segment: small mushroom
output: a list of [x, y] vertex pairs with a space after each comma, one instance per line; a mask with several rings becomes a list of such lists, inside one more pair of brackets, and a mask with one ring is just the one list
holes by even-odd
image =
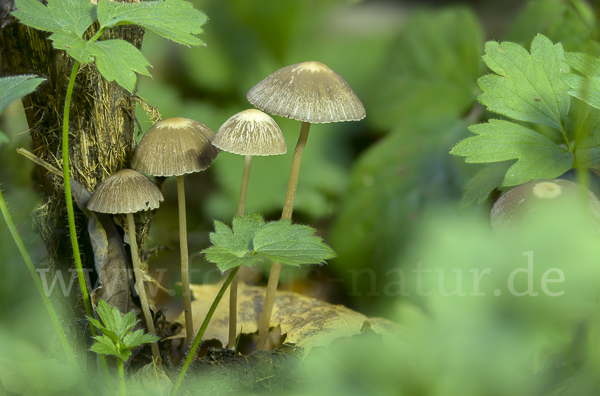
[[[271, 74], [252, 88], [247, 94], [247, 98], [253, 105], [267, 113], [302, 121], [300, 136], [294, 152], [282, 215], [282, 219], [291, 219], [298, 181], [302, 155], [308, 136], [311, 123], [324, 123], [362, 120], [366, 115], [364, 107], [348, 83], [340, 75], [324, 64], [314, 61], [309, 61], [285, 67]], [[270, 319], [282, 264], [274, 263], [271, 269], [264, 306], [259, 326], [258, 349], [265, 348]]]
[[[278, 125], [270, 116], [256, 109], [249, 109], [236, 114], [223, 123], [217, 132], [212, 144], [221, 150], [245, 156], [245, 163], [237, 212], [238, 216], [244, 216], [245, 210], [245, 204], [252, 160], [252, 155], [263, 156], [286, 154], [287, 148], [285, 140]], [[236, 339], [237, 288], [238, 282], [238, 277], [236, 274], [230, 286], [230, 295], [229, 348], [234, 348]]]
[[179, 212], [179, 223], [181, 262], [181, 271], [187, 341], [191, 344], [194, 335], [191, 305], [191, 295], [189, 285], [189, 267], [185, 202], [184, 174], [202, 171], [209, 167], [220, 151], [211, 144], [214, 134], [206, 125], [192, 119], [173, 117], [158, 122], [151, 127], [142, 139], [132, 159], [132, 168], [149, 175], [167, 177], [176, 175]]
[[[113, 214], [126, 214], [132, 262], [136, 280], [136, 285], [149, 333], [156, 333], [146, 294], [139, 260], [134, 218], [133, 213], [149, 210], [156, 209], [163, 200], [163, 196], [157, 186], [147, 177], [139, 172], [129, 169], [123, 169], [103, 180], [96, 188], [94, 193], [90, 199], [87, 206], [89, 210], [102, 213]], [[153, 359], [159, 363], [160, 355], [157, 343], [151, 343]]]
[[562, 203], [579, 204], [585, 199], [590, 216], [591, 226], [596, 232], [600, 231], [600, 201], [593, 193], [577, 183], [562, 179], [555, 179], [551, 180], [538, 180], [529, 182], [516, 187], [507, 192], [496, 201], [491, 211], [491, 224], [495, 231], [501, 233], [513, 233], [518, 232], [524, 219], [539, 211], [554, 207]]

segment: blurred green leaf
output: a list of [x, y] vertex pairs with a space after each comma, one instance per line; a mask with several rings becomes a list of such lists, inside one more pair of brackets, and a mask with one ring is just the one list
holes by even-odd
[[45, 80], [44, 78], [40, 78], [34, 75], [22, 75], [20, 76], [13, 76], [0, 78], [0, 113], [13, 101], [34, 91], [37, 86]]
[[374, 89], [375, 95], [371, 100], [370, 119], [378, 127], [386, 130], [404, 125], [430, 123], [438, 119], [459, 117], [469, 110], [478, 91], [476, 81], [481, 73], [481, 51], [483, 43], [483, 31], [476, 17], [469, 8], [447, 8], [440, 11], [420, 11], [412, 14], [398, 40], [391, 50], [391, 57], [386, 68], [382, 71]]
[[451, 150], [451, 154], [465, 157], [466, 163], [479, 163], [500, 162], [515, 159], [519, 159], [506, 173], [503, 183], [506, 186], [518, 185], [534, 179], [556, 178], [573, 167], [574, 155], [570, 151], [557, 145], [542, 135], [528, 128], [507, 121], [492, 119], [488, 123], [478, 124], [469, 127], [470, 131], [477, 135], [466, 139], [460, 142]]
[[7, 135], [5, 134], [1, 131], [0, 132], [0, 145], [11, 142]]
[[56, 32], [60, 30], [71, 32], [80, 37], [94, 21], [96, 18], [96, 6], [92, 2], [77, 0], [49, 0], [46, 6], [36, 0], [16, 0], [15, 3], [17, 10], [13, 11], [12, 15], [18, 18], [20, 22], [39, 30], [52, 32]]
[[511, 25], [504, 40], [519, 43], [527, 49], [537, 34], [543, 34], [553, 42], [560, 42], [567, 51], [580, 51], [587, 46], [593, 31], [596, 22], [594, 13], [587, 1], [580, 0], [538, 0], [526, 2], [524, 9], [518, 15]]
[[201, 27], [207, 20], [207, 16], [200, 11], [195, 9], [191, 3], [181, 0], [145, 1], [141, 3], [123, 3], [101, 0], [98, 4], [98, 19], [101, 28], [109, 28], [120, 25], [129, 24], [135, 24], [140, 25], [168, 39], [184, 45], [193, 46], [204, 45], [203, 41], [193, 35], [204, 33]]
[[567, 92], [569, 87], [560, 79], [560, 74], [568, 71], [561, 43], [555, 45], [546, 37], [538, 34], [531, 45], [531, 55], [520, 45], [509, 42], [500, 43], [492, 41], [486, 43], [483, 59], [488, 67], [497, 74], [489, 74], [482, 77], [478, 80], [479, 85], [484, 92], [477, 99], [491, 111], [521, 121], [538, 123], [549, 126], [561, 131], [569, 110], [570, 101]]
[[504, 163], [494, 163], [492, 164], [487, 164], [478, 172], [474, 176], [466, 185], [464, 194], [460, 204], [461, 210], [476, 202], [479, 205], [486, 201], [491, 193], [497, 188], [501, 186], [510, 164]]
[[[339, 214], [333, 224], [328, 240], [339, 257], [329, 263], [351, 288], [352, 295], [359, 297], [354, 301], [364, 308], [373, 303], [384, 284], [372, 281], [375, 274], [385, 274], [393, 268], [394, 259], [399, 251], [403, 251], [416, 226], [420, 223], [422, 215], [435, 203], [451, 201], [460, 197], [463, 183], [458, 174], [456, 162], [447, 154], [446, 147], [468, 134], [465, 123], [458, 120], [440, 120], [428, 127], [408, 128], [391, 133], [366, 150], [353, 167], [350, 178], [350, 185], [341, 206]], [[382, 301], [376, 302], [381, 309]]]
[[581, 73], [583, 76], [576, 74], [565, 74], [561, 76], [564, 82], [571, 88], [567, 93], [583, 101], [593, 107], [600, 109], [600, 93], [599, 95], [600, 83], [598, 79], [600, 76], [600, 61], [599, 59], [584, 53], [567, 53], [566, 56], [567, 63], [574, 69]]

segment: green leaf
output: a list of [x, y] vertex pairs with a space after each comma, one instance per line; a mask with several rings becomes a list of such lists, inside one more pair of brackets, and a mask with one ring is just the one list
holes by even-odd
[[137, 79], [136, 73], [151, 76], [146, 68], [151, 65], [149, 63], [139, 50], [131, 44], [123, 40], [108, 40], [104, 41], [98, 41], [89, 45], [90, 52], [95, 58], [98, 69], [104, 78], [109, 82], [114, 81], [129, 91], [133, 93]]
[[466, 157], [465, 162], [470, 163], [478, 163], [499, 162], [514, 159], [519, 159], [507, 172], [503, 182], [504, 186], [512, 186], [522, 184], [533, 179], [556, 178], [573, 167], [574, 155], [566, 149], [557, 145], [544, 136], [530, 129], [507, 121], [491, 119], [488, 123], [479, 124], [471, 126], [469, 130], [477, 135], [463, 140], [452, 149], [451, 154]]
[[567, 63], [574, 69], [581, 73], [583, 76], [576, 74], [566, 74], [562, 76], [563, 81], [571, 88], [568, 93], [595, 108], [600, 108], [600, 60], [587, 54], [581, 53], [567, 53], [566, 56]]
[[282, 220], [269, 223], [256, 233], [253, 239], [254, 249], [257, 253], [279, 263], [290, 265], [298, 266], [302, 264], [315, 264], [324, 263], [326, 259], [333, 259], [336, 255], [334, 251], [322, 241], [320, 237], [314, 235], [316, 231], [314, 228], [303, 225], [291, 224], [291, 220]]
[[583, 109], [573, 115], [575, 122], [575, 163], [575, 167], [590, 168], [600, 163], [600, 110], [589, 106], [580, 101], [579, 104]]
[[496, 73], [481, 77], [478, 82], [484, 92], [477, 99], [491, 111], [520, 121], [540, 123], [562, 131], [564, 122], [569, 110], [570, 101], [567, 92], [569, 87], [560, 79], [560, 74], [569, 71], [561, 44], [553, 45], [551, 41], [542, 35], [537, 35], [531, 44], [531, 56], [524, 48], [517, 44], [509, 42], [500, 43], [492, 41], [486, 43], [483, 59], [490, 69]]
[[126, 335], [123, 340], [123, 344], [129, 349], [140, 345], [146, 343], [153, 343], [161, 339], [158, 336], [149, 334], [143, 334], [143, 330], [139, 329]]
[[466, 7], [449, 7], [439, 11], [418, 11], [411, 14], [395, 45], [390, 50], [389, 66], [382, 70], [373, 89], [374, 100], [371, 98], [369, 119], [381, 129], [388, 130], [402, 126], [425, 125], [437, 119], [458, 118], [465, 114], [474, 104], [474, 100], [478, 92], [477, 79], [481, 74], [482, 68], [481, 56], [484, 39], [484, 31], [473, 11]]
[[68, 54], [81, 63], [86, 64], [94, 62], [91, 51], [90, 46], [93, 46], [89, 42], [84, 40], [81, 36], [69, 31], [60, 30], [50, 35], [49, 39], [53, 41], [54, 48], [59, 49], [66, 50]]
[[203, 41], [194, 36], [203, 32], [201, 26], [207, 22], [207, 16], [199, 10], [194, 9], [193, 5], [183, 0], [147, 1], [139, 3], [123, 3], [101, 0], [98, 4], [98, 18], [101, 28], [127, 24], [138, 24], [166, 38], [181, 44], [192, 46], [204, 45]]
[[55, 32], [62, 30], [73, 33], [81, 37], [88, 27], [93, 23], [96, 18], [96, 7], [91, 1], [83, 0], [48, 0], [48, 5], [46, 6], [36, 0], [16, 0], [15, 3], [17, 10], [12, 12], [12, 15], [16, 17], [24, 24], [43, 31]]
[[210, 234], [210, 239], [214, 246], [204, 250], [207, 260], [216, 264], [221, 271], [238, 266], [242, 264], [249, 266], [253, 265], [257, 262], [263, 259], [255, 255], [247, 255], [253, 251], [252, 238], [265, 224], [264, 219], [258, 213], [248, 213], [243, 217], [239, 216], [235, 216], [232, 223], [232, 229], [219, 221], [215, 221], [215, 232]]
[[466, 208], [475, 202], [480, 205], [487, 200], [492, 191], [501, 186], [506, 173], [510, 165], [505, 163], [494, 163], [490, 164], [486, 164], [466, 185], [464, 194], [459, 207], [462, 209]]
[[0, 78], [0, 113], [13, 101], [34, 91], [39, 84], [45, 80], [44, 78], [40, 78], [34, 75], [21, 75], [19, 76], [15, 76]]
[[[108, 330], [117, 332], [118, 328], [118, 324], [120, 323], [120, 313], [117, 318], [113, 312], [113, 308], [110, 307], [107, 302], [101, 299], [98, 304], [97, 308], [97, 312], [104, 325]], [[118, 313], [118, 309], [114, 308], [116, 309]]]
[[96, 348], [98, 350], [103, 350], [106, 352], [99, 352], [97, 353], [112, 354], [116, 355], [120, 352], [116, 348], [116, 344], [108, 337], [105, 335], [99, 335], [101, 336], [96, 336], [92, 337], [97, 341], [93, 344], [92, 348]]

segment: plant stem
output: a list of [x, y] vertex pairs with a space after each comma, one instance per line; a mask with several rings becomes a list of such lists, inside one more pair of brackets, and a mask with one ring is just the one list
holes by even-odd
[[214, 300], [200, 328], [190, 349], [180, 372], [171, 392], [171, 396], [176, 396], [178, 390], [188, 369], [205, 332], [216, 309], [231, 282], [240, 268], [239, 266], [232, 270], [226, 279]]
[[183, 175], [181, 175], [176, 177], [177, 181], [177, 186], [179, 213], [180, 252], [181, 256], [181, 273], [185, 320], [187, 341], [188, 345], [191, 343], [194, 332], [193, 327], [193, 320], [191, 304], [191, 294], [189, 284], [189, 267], [188, 256], [187, 233], [186, 217], [185, 194]]
[[[72, 249], [76, 267], [78, 280], [86, 313], [88, 317], [93, 317], [91, 304], [84, 276], [77, 238], [77, 232], [75, 224], [72, 193], [71, 195], [70, 176], [69, 143], [69, 118], [71, 101], [75, 80], [80, 65], [79, 61], [75, 61], [73, 66], [66, 93], [63, 118], [62, 151], [65, 196]], [[114, 395], [114, 391], [105, 358], [101, 355], [98, 356], [105, 381], [110, 395]], [[96, 328], [90, 322], [90, 330], [93, 337], [98, 335]]]
[[[59, 318], [49, 298], [45, 293], [44, 288], [37, 272], [25, 246], [16, 228], [9, 211], [3, 195], [0, 188], [0, 210], [11, 234], [25, 262], [31, 277], [33, 280], [46, 308], [56, 332], [68, 362], [71, 368], [82, 384], [85, 384], [85, 380], [80, 369], [73, 351], [67, 339]], [[91, 394], [87, 388], [86, 386], [86, 393]]]
[[[301, 128], [300, 134], [293, 156], [289, 180], [281, 219], [287, 219], [291, 220], [293, 209], [298, 183], [302, 156], [308, 137], [310, 127], [311, 123], [303, 122]], [[275, 297], [282, 265], [278, 263], [273, 263], [272, 265], [266, 292], [264, 305], [259, 324], [259, 331], [258, 336], [257, 349], [265, 349]]]
[[[237, 274], [232, 281], [230, 288], [229, 326], [229, 335], [228, 348], [232, 349], [236, 346], [237, 332], [237, 301], [238, 279]], [[240, 194], [237, 211], [237, 215], [244, 216], [245, 212], [245, 205], [252, 161], [252, 155], [246, 155]]]
[[126, 394], [125, 382], [124, 373], [123, 360], [119, 358], [117, 358], [118, 362], [118, 366], [119, 384], [120, 396], [125, 396]]
[[[127, 216], [130, 245], [132, 260], [136, 281], [137, 290], [139, 295], [143, 313], [144, 314], [149, 333], [156, 334], [156, 332], [152, 316], [150, 310], [146, 294], [141, 268], [139, 263], [138, 248], [136, 239], [135, 224], [132, 212], [128, 213]], [[151, 344], [153, 358], [155, 362], [160, 363], [160, 354], [157, 342]]]
[[252, 163], [252, 155], [245, 155], [245, 162], [240, 193], [239, 201], [238, 202], [237, 215], [244, 216], [245, 212], [245, 205], [250, 174], [251, 167]]

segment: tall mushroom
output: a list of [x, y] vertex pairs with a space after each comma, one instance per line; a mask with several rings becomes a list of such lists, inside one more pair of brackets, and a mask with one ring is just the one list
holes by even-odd
[[190, 345], [194, 335], [189, 282], [189, 268], [185, 201], [184, 174], [202, 171], [209, 167], [220, 151], [211, 144], [214, 134], [206, 125], [192, 119], [173, 117], [158, 122], [151, 127], [144, 136], [139, 145], [132, 160], [132, 168], [147, 174], [164, 177], [176, 176], [179, 213], [179, 223], [181, 262], [181, 272], [187, 341]]
[[[244, 216], [245, 210], [245, 204], [252, 160], [252, 155], [263, 156], [286, 154], [287, 150], [285, 140], [279, 127], [271, 117], [259, 110], [249, 109], [236, 114], [228, 119], [218, 130], [213, 141], [213, 145], [221, 150], [245, 156], [245, 163], [237, 211], [237, 215]], [[228, 347], [232, 349], [235, 345], [236, 333], [237, 293], [238, 276], [236, 274], [230, 286], [230, 303], [229, 340]]]
[[[147, 298], [139, 259], [134, 218], [132, 213], [148, 210], [156, 209], [163, 200], [163, 196], [157, 186], [147, 177], [139, 172], [129, 169], [123, 169], [103, 180], [96, 188], [94, 193], [90, 199], [87, 206], [89, 210], [102, 213], [113, 214], [126, 214], [132, 262], [136, 280], [136, 287], [149, 333], [155, 334], [155, 329]], [[154, 361], [159, 362], [160, 355], [157, 343], [151, 343]]]
[[[253, 87], [247, 94], [247, 99], [259, 109], [271, 114], [302, 121], [300, 136], [293, 155], [290, 175], [281, 219], [291, 219], [297, 187], [302, 155], [308, 136], [310, 125], [314, 123], [325, 123], [347, 121], [357, 121], [363, 119], [366, 115], [364, 107], [348, 83], [340, 75], [324, 64], [314, 61], [309, 61], [284, 67], [270, 75]], [[274, 263], [271, 269], [264, 306], [259, 327], [258, 349], [265, 347], [276, 289], [282, 264]]]

